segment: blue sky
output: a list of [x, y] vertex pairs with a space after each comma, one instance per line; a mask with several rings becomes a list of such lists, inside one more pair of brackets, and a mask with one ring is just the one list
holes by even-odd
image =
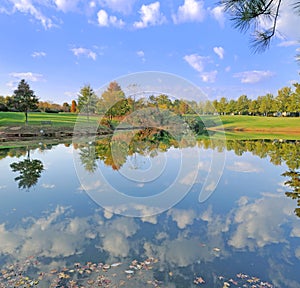
[[246, 94], [251, 98], [271, 92], [276, 95], [277, 90], [299, 80], [300, 65], [294, 60], [299, 46], [300, 32], [299, 28], [300, 18], [291, 11], [289, 1], [285, 1], [278, 23], [278, 30], [269, 50], [262, 54], [253, 54], [249, 46], [249, 34], [242, 34], [232, 28], [232, 24], [215, 1], [177, 0], [153, 1], [125, 0], [0, 0], [0, 32], [1, 36], [0, 55], [0, 95], [11, 95], [21, 78], [25, 78], [40, 99], [58, 103], [69, 102], [76, 97], [82, 85], [89, 84], [96, 90], [111, 81], [130, 73], [145, 71], [156, 71], [172, 73], [189, 80], [199, 87], [212, 99], [224, 96], [231, 99]]

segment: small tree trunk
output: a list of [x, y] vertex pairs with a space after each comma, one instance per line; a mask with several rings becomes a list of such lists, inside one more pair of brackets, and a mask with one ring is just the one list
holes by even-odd
[[25, 111], [25, 124], [29, 123], [28, 122], [28, 113], [29, 112]]

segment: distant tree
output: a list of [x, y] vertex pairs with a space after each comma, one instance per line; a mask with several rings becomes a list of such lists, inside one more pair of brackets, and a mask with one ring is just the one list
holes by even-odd
[[222, 96], [219, 102], [219, 108], [218, 106], [219, 111], [218, 112], [223, 115], [226, 114], [226, 113], [228, 102], [227, 98], [223, 97]]
[[[254, 32], [254, 38], [252, 42], [252, 46], [255, 52], [261, 52], [268, 48], [271, 40], [275, 35], [276, 30], [281, 8], [284, 1], [280, 0], [277, 1], [273, 0], [220, 0], [219, 3], [224, 7], [225, 11], [231, 15], [231, 19], [234, 23], [234, 27], [244, 32], [250, 29], [248, 28], [253, 28]], [[293, 0], [289, 3], [296, 13], [300, 15], [300, 1]], [[270, 28], [264, 28], [267, 24]]]
[[236, 108], [239, 114], [241, 115], [248, 114], [249, 104], [249, 100], [247, 96], [245, 95], [241, 95], [237, 100], [236, 104]]
[[203, 111], [204, 109], [204, 114], [213, 114], [215, 111], [214, 107], [210, 101], [208, 100], [206, 100], [204, 104]]
[[81, 89], [78, 95], [78, 108], [80, 112], [85, 113], [86, 113], [88, 121], [89, 121], [90, 112], [91, 113], [95, 113], [96, 108], [96, 104], [98, 100], [97, 96], [96, 95], [90, 85], [86, 85], [82, 88]]
[[215, 111], [217, 111], [220, 115], [219, 108], [219, 103], [217, 99], [216, 99], [212, 101], [212, 104], [215, 109]]
[[4, 96], [0, 96], [0, 111], [8, 111], [7, 103], [6, 102], [6, 98]]
[[76, 113], [77, 111], [77, 104], [75, 100], [72, 100], [70, 111], [72, 113]]
[[70, 112], [70, 105], [66, 102], [64, 102], [62, 106], [63, 113], [64, 112]]
[[106, 91], [103, 92], [97, 105], [97, 107], [98, 113], [102, 114], [103, 113], [107, 116], [108, 116], [111, 121], [113, 117], [117, 117], [125, 115], [129, 110], [130, 112], [131, 107], [129, 103], [125, 97], [125, 95], [119, 84], [115, 81], [114, 81], [109, 84], [109, 85]]
[[295, 90], [292, 94], [291, 94], [289, 103], [288, 104], [288, 110], [289, 112], [298, 113], [300, 112], [300, 84], [298, 83], [293, 84], [296, 89]]
[[228, 103], [228, 104], [226, 108], [226, 113], [229, 114], [235, 114], [237, 110], [237, 104], [235, 100], [231, 99]]
[[182, 99], [179, 100], [179, 105], [178, 109], [179, 113], [180, 114], [182, 115], [187, 114], [188, 110], [188, 104]]
[[14, 95], [11, 98], [12, 102], [11, 104], [17, 111], [24, 112], [25, 114], [25, 123], [29, 122], [28, 121], [28, 112], [32, 110], [37, 109], [38, 99], [35, 95], [33, 90], [31, 90], [29, 84], [23, 79], [22, 79], [19, 84], [17, 89], [14, 91]]
[[257, 100], [253, 100], [249, 102], [249, 110], [248, 110], [251, 115], [256, 115], [258, 113], [259, 107], [258, 102]]
[[259, 112], [266, 116], [268, 116], [268, 113], [272, 110], [273, 102], [274, 98], [272, 94], [269, 93], [267, 94], [261, 98], [261, 100], [259, 108]]
[[157, 105], [158, 103], [158, 108], [163, 109], [169, 109], [171, 107], [172, 103], [172, 102], [167, 95], [163, 94], [156, 96]]
[[289, 111], [288, 110], [289, 102], [292, 91], [290, 87], [284, 87], [279, 90], [278, 89], [278, 94], [275, 100], [277, 111], [281, 112], [281, 113]]

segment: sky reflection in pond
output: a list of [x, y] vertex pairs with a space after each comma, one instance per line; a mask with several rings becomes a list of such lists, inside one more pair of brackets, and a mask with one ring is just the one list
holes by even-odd
[[[295, 169], [300, 168], [292, 166], [300, 159], [289, 159], [289, 167], [283, 160], [280, 166], [272, 164], [269, 157], [261, 158], [246, 150], [239, 156], [232, 150], [227, 152], [225, 169], [217, 189], [208, 200], [202, 203], [197, 202], [201, 185], [201, 177], [184, 199], [166, 212], [148, 217], [132, 218], [115, 215], [96, 205], [82, 189], [76, 175], [72, 160], [72, 148], [61, 144], [47, 150], [33, 149], [30, 154], [33, 159], [39, 159], [43, 164], [45, 169], [35, 186], [26, 193], [14, 182], [15, 174], [10, 169], [10, 164], [25, 159], [26, 155], [15, 157], [13, 151], [2, 151], [0, 165], [0, 196], [0, 260], [3, 268], [8, 264], [23, 263], [30, 257], [38, 260], [39, 265], [27, 272], [35, 279], [41, 271], [49, 273], [39, 283], [40, 287], [47, 287], [58, 277], [48, 271], [56, 268], [59, 273], [65, 266], [70, 270], [74, 269], [74, 263], [78, 262], [82, 265], [87, 262], [109, 264], [121, 262], [120, 266], [104, 271], [101, 266], [98, 271], [91, 272], [91, 279], [103, 274], [117, 285], [124, 282], [123, 287], [142, 287], [148, 281], [154, 286], [159, 283], [160, 287], [192, 287], [199, 285], [206, 287], [223, 287], [223, 283], [232, 279], [230, 283], [234, 288], [234, 283], [252, 285], [249, 277], [254, 276], [277, 287], [298, 287], [300, 280], [299, 272], [300, 262], [300, 220], [293, 211], [298, 203], [284, 194], [289, 189], [283, 184], [286, 179], [280, 175], [290, 168]], [[155, 263], [148, 264], [151, 269], [130, 268], [134, 259], [142, 263], [147, 259], [156, 259]], [[87, 281], [90, 276], [82, 277], [68, 272], [71, 276], [63, 281]], [[196, 149], [200, 149], [202, 154], [209, 153], [211, 148], [206, 148], [200, 143]], [[194, 284], [195, 277], [201, 277], [206, 281], [202, 284]], [[245, 143], [230, 143], [236, 147], [245, 146]], [[108, 173], [114, 173], [110, 166], [105, 166]], [[134, 271], [134, 275], [129, 275], [125, 273], [128, 269]], [[103, 165], [100, 159], [96, 161], [97, 165]], [[1, 274], [0, 283], [6, 283]]]

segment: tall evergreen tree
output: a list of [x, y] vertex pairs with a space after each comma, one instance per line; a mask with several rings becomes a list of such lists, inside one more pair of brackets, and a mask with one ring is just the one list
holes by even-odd
[[25, 121], [27, 124], [28, 120], [28, 112], [32, 110], [37, 109], [38, 99], [35, 95], [33, 90], [31, 90], [29, 84], [23, 79], [22, 79], [19, 84], [17, 89], [14, 91], [14, 95], [11, 98], [11, 104], [17, 111], [24, 112], [25, 114]]

